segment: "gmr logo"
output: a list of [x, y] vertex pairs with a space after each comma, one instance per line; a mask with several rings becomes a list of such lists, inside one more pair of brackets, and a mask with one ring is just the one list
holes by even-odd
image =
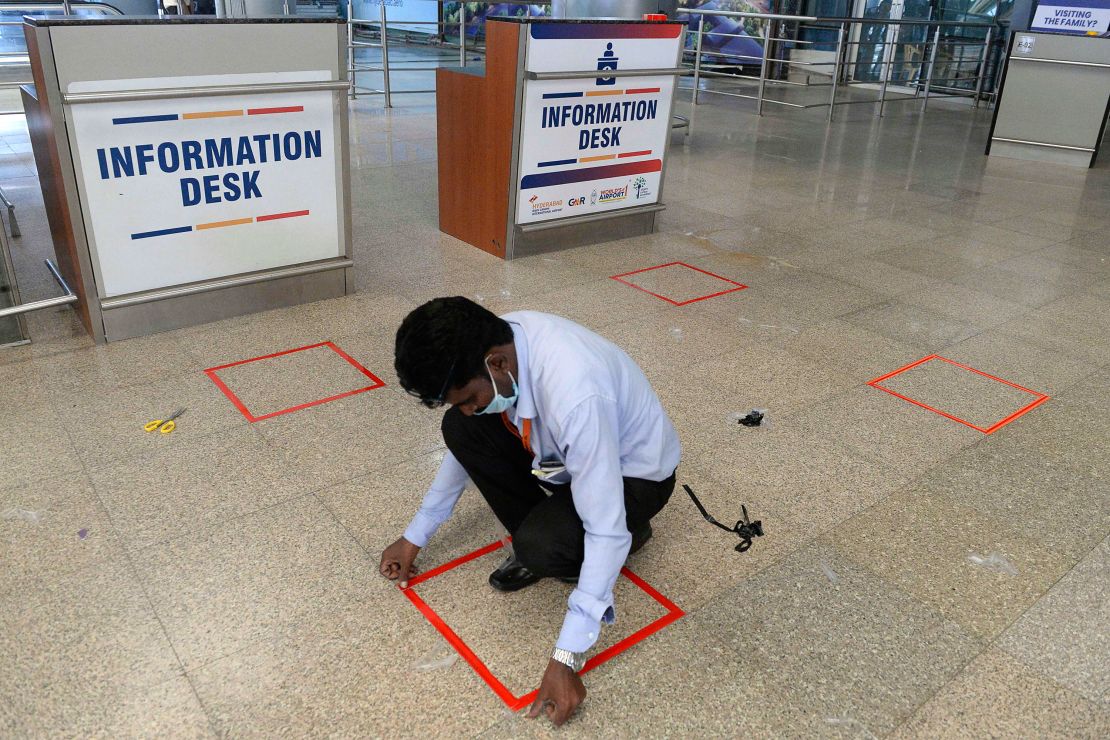
[[568, 206], [572, 207], [577, 206], [584, 205], [586, 202], [585, 195], [580, 197], [572, 198], [568, 200]]

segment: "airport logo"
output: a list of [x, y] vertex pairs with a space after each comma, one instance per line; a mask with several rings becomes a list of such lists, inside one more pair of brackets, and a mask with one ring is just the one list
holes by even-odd
[[647, 187], [647, 182], [645, 178], [639, 175], [632, 183], [635, 195], [634, 194], [635, 199], [645, 198], [651, 195], [651, 191]]
[[629, 186], [627, 183], [624, 187], [614, 188], [605, 188], [601, 189], [598, 195], [598, 203], [610, 203], [625, 200], [628, 195]]
[[598, 196], [598, 192], [595, 188], [591, 193], [590, 200], [590, 205], [592, 206], [597, 204]]
[[540, 200], [538, 195], [533, 195], [529, 200], [533, 215], [537, 215], [555, 213], [559, 212], [563, 210], [564, 200], [556, 200], [546, 201]]

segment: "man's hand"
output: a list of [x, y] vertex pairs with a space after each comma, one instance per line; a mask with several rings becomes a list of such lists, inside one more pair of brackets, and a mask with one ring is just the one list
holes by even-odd
[[388, 579], [398, 581], [401, 588], [407, 588], [410, 576], [416, 574], [417, 570], [413, 567], [413, 563], [421, 548], [402, 537], [383, 551], [380, 564], [380, 573]]
[[551, 658], [541, 682], [536, 699], [529, 711], [527, 717], [534, 719], [544, 711], [556, 726], [562, 726], [585, 698], [587, 692], [579, 675], [572, 671], [570, 667]]

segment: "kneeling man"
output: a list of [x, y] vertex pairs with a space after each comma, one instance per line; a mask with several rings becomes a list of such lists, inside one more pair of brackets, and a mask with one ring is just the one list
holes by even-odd
[[448, 404], [441, 428], [448, 452], [431, 487], [403, 536], [383, 551], [380, 573], [406, 587], [417, 554], [452, 512], [469, 478], [512, 537], [514, 554], [488, 577], [492, 588], [514, 592], [548, 576], [577, 584], [529, 717], [545, 712], [561, 726], [587, 694], [578, 674], [602, 624], [614, 621], [613, 587], [625, 560], [652, 536], [650, 520], [665, 506], [673, 490], [681, 448], [674, 428], [642, 370], [616, 345], [572, 321], [548, 314], [521, 310], [499, 317], [464, 297], [434, 299], [407, 315], [396, 335], [395, 368], [403, 388], [432, 409]]

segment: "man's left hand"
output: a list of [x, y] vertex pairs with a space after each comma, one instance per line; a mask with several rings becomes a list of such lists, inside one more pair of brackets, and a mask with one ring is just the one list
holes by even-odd
[[536, 699], [526, 716], [533, 719], [545, 712], [555, 726], [560, 726], [565, 723], [585, 698], [587, 692], [579, 675], [566, 665], [551, 658], [541, 682]]

